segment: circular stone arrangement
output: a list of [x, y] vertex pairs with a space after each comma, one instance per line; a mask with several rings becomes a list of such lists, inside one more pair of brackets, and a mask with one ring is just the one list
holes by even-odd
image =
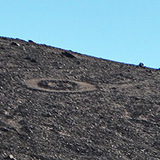
[[96, 89], [96, 87], [95, 86], [85, 82], [82, 82], [70, 80], [64, 80], [48, 78], [42, 78], [40, 79], [30, 79], [25, 81], [26, 84], [28, 88], [36, 90], [51, 92], [75, 92], [92, 91]]

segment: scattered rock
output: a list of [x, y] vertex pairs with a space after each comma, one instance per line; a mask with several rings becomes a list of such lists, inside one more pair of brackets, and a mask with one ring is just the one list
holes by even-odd
[[24, 59], [28, 60], [33, 63], [37, 63], [37, 61], [33, 58], [28, 57], [30, 56], [26, 56]]
[[25, 51], [26, 51], [25, 47], [24, 46], [21, 48]]
[[66, 52], [62, 52], [62, 56], [63, 55], [69, 58], [75, 58], [75, 56], [70, 53], [65, 51]]
[[27, 56], [23, 59], [30, 60], [32, 59], [28, 56]]
[[34, 59], [31, 59], [32, 64], [33, 63], [34, 63], [38, 62]]
[[28, 40], [29, 43], [35, 43], [31, 40]]
[[77, 64], [80, 65], [80, 61], [77, 61]]
[[141, 61], [139, 64], [140, 67], [144, 67], [144, 65]]
[[45, 117], [52, 117], [52, 115], [49, 111], [49, 113], [43, 113], [42, 116]]
[[20, 46], [20, 44], [16, 42], [11, 42], [10, 45], [16, 46]]
[[11, 154], [9, 155], [4, 159], [12, 160], [16, 160], [16, 158], [13, 158], [15, 157]]
[[4, 132], [8, 132], [9, 130], [9, 129], [5, 127], [1, 127], [0, 130]]

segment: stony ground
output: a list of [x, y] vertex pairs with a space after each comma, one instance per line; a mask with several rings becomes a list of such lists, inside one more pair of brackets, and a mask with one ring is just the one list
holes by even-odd
[[1, 37], [0, 40], [0, 159], [23, 160], [160, 160], [160, 70], [115, 62], [96, 58], [44, 45], [40, 45], [30, 41], [28, 42], [17, 39], [12, 39]]

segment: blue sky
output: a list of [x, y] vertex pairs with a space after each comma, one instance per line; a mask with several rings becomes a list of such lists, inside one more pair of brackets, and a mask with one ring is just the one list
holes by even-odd
[[36, 42], [74, 51], [85, 54], [106, 59], [137, 65], [141, 62], [143, 62], [145, 66], [153, 68], [160, 68], [160, 0], [4, 0], [0, 2], [0, 36], [18, 38], [25, 40], [32, 40]]

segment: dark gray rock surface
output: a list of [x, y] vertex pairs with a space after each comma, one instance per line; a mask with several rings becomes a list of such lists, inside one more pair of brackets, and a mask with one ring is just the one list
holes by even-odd
[[[100, 59], [61, 49], [15, 39], [1, 37], [0, 40], [0, 159], [31, 160], [129, 160], [160, 160], [160, 70], [126, 64]], [[9, 45], [11, 44], [19, 44], [17, 45]]]

